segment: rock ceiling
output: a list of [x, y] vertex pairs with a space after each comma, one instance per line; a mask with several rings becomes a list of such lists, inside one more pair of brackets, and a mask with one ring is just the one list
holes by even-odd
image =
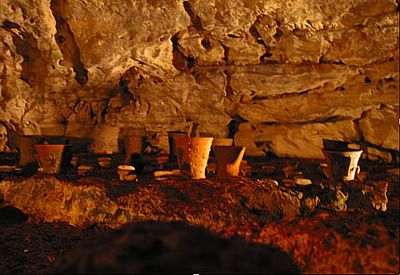
[[248, 146], [249, 155], [264, 155], [267, 150], [281, 157], [302, 157], [321, 158], [322, 138], [332, 138], [361, 143], [369, 159], [398, 160], [399, 66], [399, 8], [396, 0], [293, 0], [289, 1], [255, 0], [166, 1], [144, 0], [73, 1], [45, 0], [0, 0], [0, 120], [9, 130], [22, 134], [53, 134], [89, 138], [99, 126], [140, 127], [160, 133], [162, 146], [167, 146], [166, 131], [185, 129], [191, 122], [200, 123], [200, 131], [222, 137], [228, 135], [228, 124], [234, 119], [239, 125], [234, 142]]

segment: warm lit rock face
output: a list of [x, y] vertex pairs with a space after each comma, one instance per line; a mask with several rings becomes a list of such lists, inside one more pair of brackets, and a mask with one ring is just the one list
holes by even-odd
[[314, 0], [310, 1], [244, 0], [134, 1], [111, 0], [107, 1], [5, 0], [0, 2], [0, 122], [20, 134], [50, 134], [80, 137], [92, 137], [98, 124], [117, 127], [145, 127], [149, 131], [159, 132], [162, 137], [161, 146], [167, 149], [166, 131], [186, 129], [191, 122], [200, 123], [200, 131], [222, 137], [228, 135], [228, 126], [233, 119], [240, 123], [235, 136], [238, 144], [248, 146], [248, 155], [263, 155], [266, 150], [283, 157], [304, 157], [321, 158], [322, 137], [362, 143], [370, 159], [398, 160], [399, 64], [399, 50], [398, 3], [394, 0]]

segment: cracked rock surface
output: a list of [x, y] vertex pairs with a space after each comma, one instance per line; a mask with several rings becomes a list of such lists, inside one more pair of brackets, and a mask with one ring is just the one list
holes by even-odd
[[115, 0], [105, 1], [85, 0], [77, 2], [70, 0], [13, 1], [5, 0], [0, 2], [0, 122], [18, 134], [46, 134], [93, 138], [98, 124], [116, 127], [142, 127], [161, 134], [161, 146], [168, 150], [166, 132], [185, 129], [189, 122], [199, 123], [201, 132], [223, 137], [228, 135], [228, 126], [233, 120], [242, 123], [236, 136], [239, 145], [247, 145], [247, 155], [263, 155], [267, 151], [281, 157], [288, 156], [322, 158], [320, 150], [323, 137], [363, 143], [364, 157], [391, 162], [399, 158], [398, 120], [399, 104], [399, 48], [398, 3], [394, 0], [318, 0], [260, 1], [247, 0], [129, 1]]

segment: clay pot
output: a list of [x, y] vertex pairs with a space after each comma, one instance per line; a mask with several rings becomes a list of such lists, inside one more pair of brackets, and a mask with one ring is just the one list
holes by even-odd
[[144, 149], [145, 142], [145, 138], [144, 136], [134, 135], [125, 135], [124, 138], [125, 153], [125, 157], [124, 161], [126, 164], [130, 164], [132, 154], [142, 154]]
[[110, 154], [118, 152], [118, 144], [119, 128], [110, 126], [102, 126], [95, 128], [92, 134], [93, 140], [89, 148], [89, 151], [96, 154]]
[[239, 176], [240, 169], [240, 165], [244, 155], [246, 147], [242, 146], [215, 146], [214, 148], [216, 157], [217, 167], [217, 176], [220, 178], [228, 178], [235, 177]]
[[339, 180], [347, 181], [354, 180], [356, 175], [360, 174], [360, 168], [358, 164], [359, 159], [363, 151], [361, 150], [348, 150], [344, 151], [326, 150], [322, 150], [328, 165], [328, 175], [331, 181], [341, 181]]
[[94, 170], [94, 167], [93, 166], [85, 165], [80, 165], [78, 168], [78, 175], [81, 176], [85, 176], [90, 172]]
[[177, 160], [177, 153], [175, 141], [175, 137], [179, 136], [184, 137], [188, 136], [187, 135], [187, 133], [176, 131], [172, 131], [168, 132], [169, 151], [169, 159], [172, 163], [173, 162]]
[[175, 141], [177, 152], [178, 164], [183, 173], [187, 174], [193, 179], [202, 179], [206, 178], [206, 169], [213, 138], [211, 137], [186, 137], [176, 136]]
[[233, 146], [233, 139], [231, 138], [214, 138], [211, 149], [211, 153], [210, 153], [213, 158], [215, 155], [215, 147], [218, 146]]
[[23, 166], [29, 163], [36, 162], [35, 153], [35, 145], [36, 141], [34, 138], [26, 136], [18, 136], [16, 139], [16, 146], [19, 148], [20, 154], [19, 164]]
[[39, 165], [42, 169], [41, 170], [45, 173], [51, 174], [55, 174], [59, 172], [60, 170], [62, 161], [63, 153], [65, 146], [66, 145], [56, 144], [47, 144], [43, 145], [35, 145], [36, 155]]
[[110, 168], [112, 165], [112, 158], [110, 157], [98, 157], [98, 163], [101, 168]]

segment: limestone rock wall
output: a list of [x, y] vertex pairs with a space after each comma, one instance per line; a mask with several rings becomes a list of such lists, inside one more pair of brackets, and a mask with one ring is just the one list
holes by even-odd
[[46, 134], [91, 137], [98, 125], [121, 127], [143, 127], [162, 136], [160, 146], [168, 150], [166, 132], [172, 130], [185, 130], [190, 123], [199, 123], [201, 132], [223, 137], [229, 134], [228, 125], [239, 125], [235, 137], [238, 144], [248, 145], [248, 155], [264, 155], [267, 150], [279, 156], [321, 158], [322, 138], [332, 138], [361, 143], [370, 158], [398, 162], [399, 66], [399, 8], [396, 0], [287, 0], [211, 0], [165, 1], [81, 0], [3, 0], [0, 4], [0, 122], [18, 134]]

